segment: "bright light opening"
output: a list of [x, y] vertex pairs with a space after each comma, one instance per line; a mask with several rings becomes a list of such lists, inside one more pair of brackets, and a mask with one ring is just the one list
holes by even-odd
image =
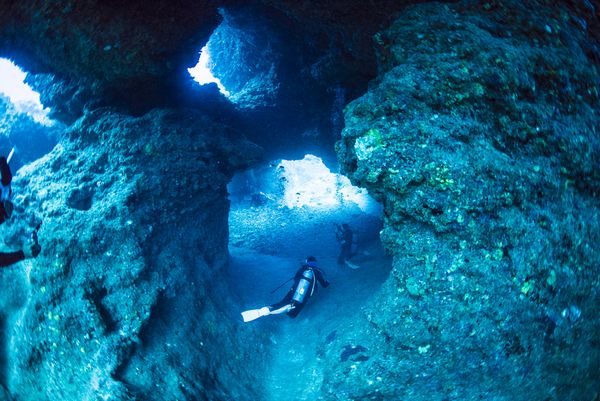
[[195, 67], [187, 69], [192, 77], [193, 77], [195, 81], [202, 85], [212, 83], [216, 83], [220, 91], [224, 96], [229, 97], [230, 93], [223, 85], [218, 78], [213, 75], [209, 67], [210, 65], [210, 56], [207, 44], [201, 50], [199, 59], [198, 63]]
[[380, 205], [368, 195], [366, 190], [352, 185], [347, 177], [332, 172], [326, 167], [321, 158], [313, 155], [306, 155], [302, 160], [282, 160], [277, 168], [284, 182], [284, 191], [282, 203], [289, 208], [309, 207], [323, 209], [328, 209], [341, 207], [356, 206], [364, 212], [369, 214], [378, 215], [380, 210]]
[[0, 93], [9, 98], [18, 113], [25, 113], [38, 123], [46, 126], [50, 126], [54, 125], [54, 121], [48, 118], [49, 108], [44, 108], [40, 101], [40, 95], [24, 82], [27, 74], [11, 61], [4, 58], [0, 58]]

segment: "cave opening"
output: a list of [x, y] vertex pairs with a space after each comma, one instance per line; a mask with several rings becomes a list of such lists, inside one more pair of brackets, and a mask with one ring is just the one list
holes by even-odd
[[[55, 116], [68, 124], [53, 152], [40, 160], [24, 152], [40, 148], [36, 130], [51, 129], [4, 101], [0, 137], [0, 156], [16, 147], [13, 169], [28, 162], [15, 176], [15, 226], [3, 225], [5, 250], [21, 248], [39, 218], [40, 256], [0, 270], [0, 363], [0, 399], [27, 401], [102, 399], [163, 401], [186, 400], [517, 399], [596, 399], [599, 392], [598, 292], [599, 240], [600, 143], [597, 128], [600, 23], [590, 2], [408, 2], [180, 1], [108, 1], [6, 2], [0, 14], [0, 51], [36, 75], [26, 78]], [[240, 313], [278, 303], [292, 284], [288, 281], [311, 254], [332, 285], [320, 287], [295, 319], [279, 314], [244, 322]], [[343, 250], [337, 232], [344, 223], [355, 233], [349, 259], [338, 263]], [[200, 88], [187, 73], [198, 60], [215, 82]], [[368, 189], [385, 206], [385, 212], [339, 173]]]
[[222, 19], [205, 44], [200, 44], [200, 56], [197, 64], [188, 70], [195, 82], [201, 85], [216, 85], [234, 109], [228, 122], [252, 141], [264, 148], [265, 160], [272, 160], [280, 158], [301, 159], [306, 153], [317, 154], [330, 166], [337, 164], [334, 148], [343, 127], [342, 109], [348, 100], [347, 89], [338, 82], [332, 83], [321, 76], [321, 50], [317, 51], [312, 43], [306, 43], [303, 38], [294, 37], [288, 31], [282, 17], [255, 6], [239, 7], [220, 10]]
[[277, 67], [282, 64], [281, 54], [274, 50], [271, 43], [275, 34], [267, 25], [258, 28], [260, 21], [248, 21], [250, 15], [256, 17], [255, 13], [247, 14], [248, 11], [240, 12], [236, 15], [224, 9], [221, 9], [222, 22], [212, 33], [207, 43], [202, 47], [197, 65], [187, 70], [199, 85], [204, 85], [212, 83], [216, 84], [222, 94], [240, 109], [254, 109], [262, 107], [272, 107], [276, 104], [279, 87], [279, 83], [276, 71]]
[[[265, 377], [265, 391], [282, 399], [295, 399], [297, 393], [314, 387], [309, 375], [289, 376], [293, 370], [323, 372], [328, 366], [317, 366], [321, 363], [314, 347], [297, 348], [296, 344], [306, 341], [320, 342], [324, 338], [333, 338], [342, 333], [341, 326], [352, 325], [362, 308], [381, 287], [391, 271], [391, 258], [384, 250], [380, 239], [382, 206], [368, 195], [367, 190], [353, 186], [348, 178], [340, 173], [334, 146], [344, 126], [343, 109], [350, 100], [348, 87], [335, 83], [321, 81], [322, 57], [316, 57], [295, 38], [288, 37], [277, 21], [253, 8], [220, 11], [224, 19], [203, 47], [198, 65], [190, 70], [197, 82], [213, 82], [234, 106], [242, 120], [241, 131], [264, 149], [264, 163], [235, 175], [228, 186], [230, 204], [229, 217], [229, 262], [226, 276], [231, 291], [237, 299], [238, 312], [273, 304], [281, 300], [291, 286], [288, 281], [308, 256], [314, 256], [332, 284], [326, 288], [320, 288], [295, 320], [283, 315], [266, 317], [255, 322], [242, 323], [273, 341], [268, 346], [270, 359]], [[344, 257], [341, 230], [345, 223], [352, 232], [351, 258]], [[196, 78], [203, 71], [208, 78]]]
[[0, 58], [0, 75], [2, 78], [0, 81], [0, 94], [2, 94], [4, 101], [9, 100], [17, 113], [24, 113], [31, 117], [37, 123], [47, 126], [51, 126], [56, 123], [48, 117], [50, 109], [45, 107], [40, 101], [40, 94], [32, 89], [25, 81], [27, 74], [18, 66], [10, 60], [6, 58]]
[[28, 73], [9, 59], [0, 57], [0, 124], [2, 128], [0, 136], [0, 154], [7, 156], [13, 148], [15, 149], [11, 163], [12, 168], [15, 173], [19, 168], [41, 157], [50, 152], [57, 142], [59, 133], [64, 126], [50, 117], [50, 108], [44, 106], [40, 100], [40, 94], [33, 89], [27, 82]]
[[[293, 399], [299, 391], [311, 397], [309, 389], [314, 387], [313, 377], [306, 374], [296, 375], [291, 372], [321, 372], [328, 367], [322, 365], [314, 346], [297, 347], [301, 343], [318, 343], [325, 338], [334, 338], [341, 333], [345, 325], [351, 325], [363, 307], [379, 289], [391, 271], [391, 258], [384, 252], [379, 236], [382, 225], [381, 217], [382, 207], [364, 189], [353, 186], [347, 177], [330, 170], [318, 156], [308, 154], [300, 160], [276, 160], [236, 175], [228, 187], [231, 205], [229, 217], [229, 244], [230, 262], [228, 276], [230, 286], [238, 299], [240, 312], [274, 304], [283, 298], [294, 281], [289, 281], [308, 256], [313, 256], [331, 284], [326, 289], [320, 286], [299, 315], [294, 320], [284, 315], [267, 316], [244, 324], [251, 325], [259, 332], [267, 333], [271, 339], [269, 371], [265, 373], [265, 384], [268, 392], [282, 399]], [[346, 223], [353, 233], [350, 259], [343, 257], [340, 229]]]
[[197, 65], [193, 67], [188, 69], [188, 71], [193, 78], [197, 82], [201, 85], [204, 85], [212, 83], [216, 84], [222, 94], [227, 97], [231, 95], [221, 82], [220, 79], [214, 76], [211, 70], [213, 63], [210, 57], [208, 46], [209, 45], [205, 45], [200, 52], [199, 59]]

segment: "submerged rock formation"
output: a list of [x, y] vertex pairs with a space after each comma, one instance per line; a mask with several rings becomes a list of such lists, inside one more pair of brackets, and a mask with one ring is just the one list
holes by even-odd
[[[51, 154], [20, 170], [14, 181], [17, 211], [14, 220], [3, 225], [4, 248], [16, 249], [40, 221], [41, 257], [0, 271], [0, 397], [19, 401], [82, 400], [278, 400], [280, 395], [265, 393], [263, 383], [270, 350], [269, 331], [239, 323], [238, 306], [224, 280], [228, 254], [227, 185], [234, 172], [257, 163], [260, 149], [244, 139], [238, 130], [262, 145], [307, 143], [313, 133], [308, 124], [287, 129], [270, 125], [269, 107], [286, 100], [292, 105], [276, 116], [277, 122], [334, 119], [346, 100], [363, 94], [345, 108], [345, 129], [337, 150], [344, 173], [384, 204], [383, 244], [394, 257], [394, 267], [375, 299], [355, 318], [349, 313], [337, 328], [311, 331], [313, 381], [303, 394], [323, 400], [509, 400], [597, 400], [600, 353], [598, 305], [599, 228], [600, 146], [598, 131], [600, 64], [598, 8], [586, 1], [464, 1], [447, 3], [418, 1], [328, 2], [258, 1], [253, 8], [235, 1], [127, 2], [3, 1], [0, 10], [0, 53], [38, 74], [30, 80], [43, 90], [42, 99], [68, 127]], [[258, 64], [275, 68], [286, 62], [284, 73], [252, 72], [272, 79], [258, 115], [250, 106], [243, 116], [212, 87], [193, 90], [186, 72], [220, 21], [219, 5], [240, 18], [232, 29], [251, 27], [255, 11], [274, 23], [251, 32], [264, 43], [287, 29], [279, 38], [295, 39], [290, 52], [281, 41]], [[328, 94], [294, 115], [313, 95], [293, 97], [306, 88]], [[285, 359], [280, 356], [276, 367], [285, 370]], [[298, 326], [311, 330], [308, 319]]]
[[[138, 119], [99, 109], [81, 119], [66, 132], [67, 138], [48, 156], [20, 171], [16, 184], [21, 214], [16, 222], [43, 220], [40, 232], [44, 252], [17, 282], [26, 300], [5, 319], [11, 322], [5, 333], [5, 346], [9, 353], [4, 363], [2, 380], [18, 400], [142, 399], [146, 400], [205, 399], [238, 399], [254, 394], [245, 370], [235, 361], [246, 354], [242, 336], [222, 335], [236, 331], [234, 315], [227, 308], [220, 271], [226, 263], [228, 206], [226, 185], [235, 170], [252, 164], [260, 154], [256, 147], [235, 137], [226, 128], [195, 112], [157, 110]], [[2, 273], [18, 276], [20, 269], [4, 269]]]
[[88, 95], [95, 95], [88, 102], [100, 100], [106, 103], [128, 104], [129, 108], [142, 109], [161, 102], [165, 95], [180, 89], [188, 67], [197, 60], [198, 44], [206, 41], [220, 20], [217, 11], [218, 1], [180, 1], [176, 5], [162, 1], [129, 1], [125, 3], [110, 1], [77, 1], [67, 0], [57, 2], [35, 1], [16, 2], [2, 1], [0, 9], [0, 50], [4, 56], [13, 58], [33, 72], [50, 72], [79, 86], [90, 86], [99, 84], [102, 90], [88, 91]]
[[[468, 2], [447, 6], [427, 4], [411, 8], [387, 30], [376, 35], [381, 73], [366, 95], [348, 105], [339, 156], [345, 171], [355, 183], [368, 188], [384, 205], [385, 228], [381, 238], [394, 257], [394, 270], [374, 303], [365, 311], [366, 319], [342, 339], [360, 347], [369, 360], [352, 360], [332, 368], [325, 392], [346, 394], [342, 399], [397, 399], [426, 400], [469, 399], [554, 400], [571, 399], [592, 400], [599, 393], [598, 293], [600, 257], [594, 248], [599, 239], [600, 143], [598, 124], [600, 71], [593, 53], [586, 52], [588, 37], [582, 23], [564, 6], [531, 8], [518, 2], [478, 4]], [[342, 351], [341, 342], [330, 358]]]

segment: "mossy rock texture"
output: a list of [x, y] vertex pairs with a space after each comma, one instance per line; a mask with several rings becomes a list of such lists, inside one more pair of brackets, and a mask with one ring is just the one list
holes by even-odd
[[[9, 352], [2, 362], [2, 382], [18, 400], [173, 400], [189, 398], [238, 399], [254, 392], [251, 387], [241, 384], [247, 373], [236, 360], [248, 356], [242, 337], [221, 334], [249, 328], [237, 328], [236, 312], [225, 307], [229, 296], [221, 277], [227, 258], [228, 205], [226, 186], [234, 171], [256, 161], [260, 154], [257, 148], [200, 114], [190, 111], [157, 110], [137, 118], [98, 109], [79, 120], [66, 132], [62, 142], [47, 156], [19, 171], [14, 183], [17, 196], [17, 223], [8, 226], [18, 238], [18, 224], [42, 222], [39, 235], [43, 250], [38, 258], [0, 271], [2, 277], [12, 277], [14, 300], [3, 307], [3, 345]], [[258, 365], [261, 358], [251, 354]]]
[[[371, 334], [369, 344], [361, 343], [369, 352], [370, 359], [334, 369], [324, 389], [332, 394], [331, 399], [384, 399], [438, 400], [459, 399], [532, 400], [592, 399], [599, 390], [597, 375], [600, 358], [598, 303], [599, 254], [593, 249], [599, 238], [600, 142], [597, 119], [600, 106], [597, 90], [600, 79], [598, 65], [586, 50], [587, 34], [567, 7], [543, 2], [461, 2], [451, 5], [427, 4], [411, 7], [388, 29], [376, 35], [381, 73], [365, 95], [349, 104], [345, 110], [346, 126], [337, 151], [345, 173], [384, 204], [385, 227], [380, 237], [394, 257], [394, 267], [388, 281], [353, 332], [356, 338], [360, 329]], [[562, 312], [572, 304], [582, 315], [575, 320]], [[332, 396], [340, 387], [345, 390], [342, 398]]]

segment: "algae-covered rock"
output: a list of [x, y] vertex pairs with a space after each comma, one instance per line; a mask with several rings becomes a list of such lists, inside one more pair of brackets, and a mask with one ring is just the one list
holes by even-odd
[[[460, 2], [452, 5], [426, 4], [409, 8], [390, 28], [377, 35], [380, 74], [367, 93], [346, 107], [346, 127], [337, 151], [345, 173], [384, 204], [385, 227], [380, 237], [394, 257], [394, 269], [373, 305], [365, 311], [369, 324], [360, 324], [346, 336], [358, 336], [358, 329], [374, 332], [369, 361], [357, 365], [351, 372], [333, 368], [323, 389], [333, 399], [386, 399], [439, 400], [495, 399], [532, 400], [593, 399], [599, 390], [597, 376], [600, 347], [596, 339], [600, 324], [597, 313], [600, 254], [593, 249], [599, 239], [600, 141], [597, 131], [599, 69], [588, 49], [589, 36], [576, 21], [580, 16], [563, 5], [544, 2]], [[570, 321], [559, 313], [573, 302], [586, 320]], [[342, 398], [332, 396], [337, 388], [345, 389]]]
[[[240, 399], [240, 394], [256, 394], [252, 386], [241, 385], [246, 374], [238, 365], [230, 365], [225, 361], [245, 356], [248, 351], [238, 337], [220, 334], [237, 330], [234, 312], [226, 308], [229, 297], [220, 276], [227, 257], [227, 184], [235, 170], [255, 162], [259, 155], [257, 148], [203, 115], [190, 111], [157, 110], [137, 118], [98, 109], [76, 122], [65, 134], [64, 140], [49, 155], [19, 171], [14, 184], [17, 195], [17, 223], [43, 221], [39, 234], [43, 251], [37, 259], [25, 262], [28, 274], [17, 283], [26, 295], [10, 309], [6, 308], [4, 345], [9, 352], [2, 366], [2, 381], [18, 400], [109, 400]], [[3, 275], [23, 270], [19, 265], [0, 271]], [[215, 381], [222, 381], [227, 386], [214, 386]]]

